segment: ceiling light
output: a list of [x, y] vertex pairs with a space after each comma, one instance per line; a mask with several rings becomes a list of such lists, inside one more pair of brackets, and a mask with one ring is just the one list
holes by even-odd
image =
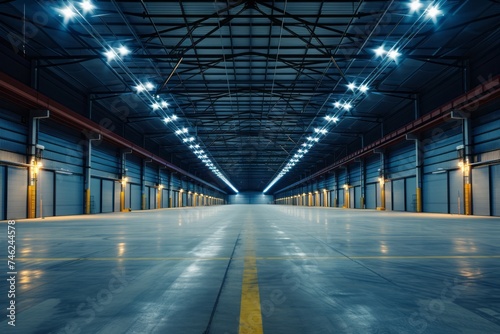
[[84, 12], [88, 12], [92, 11], [95, 7], [89, 0], [85, 0], [81, 2], [80, 5]]
[[317, 133], [324, 134], [326, 134], [328, 131], [325, 129], [321, 129], [317, 128], [313, 130]]
[[[339, 119], [337, 117], [331, 116], [326, 116], [325, 119], [329, 122], [334, 122], [334, 123], [338, 122]], [[341, 104], [340, 106], [340, 102], [338, 107], [340, 108]]]
[[180, 129], [178, 130], [176, 130], [175, 134], [178, 135], [182, 134], [184, 132]]
[[377, 56], [380, 57], [381, 57], [387, 52], [383, 46], [380, 46], [378, 49], [374, 50]]
[[352, 109], [352, 105], [349, 103], [345, 103], [343, 106], [344, 109], [348, 111], [348, 110]]
[[420, 10], [420, 8], [424, 5], [418, 0], [413, 0], [409, 5], [411, 12], [416, 12]]
[[388, 57], [396, 61], [399, 56], [402, 55], [397, 51], [399, 50], [395, 49], [388, 52]]
[[437, 16], [441, 15], [442, 13], [442, 11], [438, 8], [437, 4], [436, 6], [429, 6], [426, 11], [427, 15], [427, 17], [433, 19], [433, 20], [437, 18]]
[[369, 87], [365, 84], [364, 84], [360, 86], [359, 89], [361, 92], [366, 93], [369, 89]]
[[334, 103], [334, 105], [336, 108], [340, 108], [342, 104], [340, 104], [342, 103], [338, 101]]
[[139, 93], [145, 90], [146, 88], [143, 86], [145, 85], [139, 84], [134, 87], [138, 93]]
[[153, 103], [152, 106], [153, 110], [156, 110], [160, 108], [160, 104], [158, 103]]
[[124, 56], [128, 55], [130, 52], [130, 50], [124, 46], [120, 46], [118, 49], [119, 54], [123, 57]]
[[144, 85], [145, 88], [149, 91], [150, 91], [154, 89], [154, 85], [150, 82], [146, 82]]
[[111, 49], [107, 51], [103, 54], [107, 57], [107, 60], [108, 62], [114, 59], [117, 55], [115, 51]]
[[348, 89], [353, 90], [355, 90], [356, 86], [354, 83], [350, 83], [347, 85]]
[[169, 105], [166, 101], [162, 101], [161, 104], [161, 105], [163, 108], [167, 108]]
[[309, 145], [305, 143], [302, 144], [303, 147], [307, 147]]
[[64, 17], [65, 21], [67, 21], [76, 15], [76, 12], [69, 6], [66, 7], [61, 9], [59, 9], [59, 11], [62, 15]]

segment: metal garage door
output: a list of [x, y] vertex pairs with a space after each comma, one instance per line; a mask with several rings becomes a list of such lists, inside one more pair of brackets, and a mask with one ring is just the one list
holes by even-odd
[[125, 187], [125, 201], [124, 208], [127, 209], [131, 208], [131, 184], [129, 183], [127, 183]]
[[416, 212], [416, 206], [417, 202], [416, 197], [416, 177], [412, 177], [405, 179], [406, 204], [406, 211], [411, 212]]
[[449, 212], [453, 214], [464, 214], [464, 202], [463, 191], [464, 187], [463, 182], [463, 174], [461, 170], [454, 171], [449, 171], [449, 196], [450, 200], [449, 207]]
[[114, 193], [113, 181], [109, 180], [102, 180], [102, 191], [101, 208], [101, 212], [105, 213], [112, 212], [113, 212], [113, 191]]
[[386, 183], [385, 184], [385, 194], [386, 206], [386, 210], [392, 210], [392, 182], [388, 182]]
[[362, 208], [361, 201], [361, 187], [359, 186], [354, 188], [354, 200], [355, 208]]
[[163, 189], [162, 192], [162, 208], [168, 208], [169, 206], [169, 199], [168, 195], [169, 191], [168, 189]]
[[472, 169], [472, 190], [473, 212], [474, 215], [490, 215], [490, 195], [489, 188], [490, 190], [489, 177], [489, 166]]
[[100, 213], [101, 211], [101, 196], [102, 192], [101, 185], [101, 179], [97, 178], [92, 178], [91, 181], [90, 201], [91, 207], [91, 213]]
[[79, 175], [56, 174], [56, 185], [55, 189], [56, 195], [56, 216], [65, 215], [70, 215], [83, 214], [83, 177]]
[[423, 180], [423, 187], [422, 191], [423, 199], [423, 209], [425, 212], [440, 213], [448, 213], [448, 196], [447, 173], [440, 173], [438, 174], [428, 174], [424, 175]]
[[393, 205], [392, 209], [396, 211], [405, 211], [405, 198], [406, 200], [405, 191], [405, 181], [406, 180], [403, 179], [399, 180], [394, 180], [392, 183], [392, 191]]
[[366, 192], [365, 196], [366, 206], [367, 209], [376, 209], [377, 204], [376, 203], [376, 186], [377, 188], [378, 184], [368, 184], [366, 187]]
[[12, 219], [27, 218], [27, 202], [28, 172], [26, 168], [7, 167], [7, 188], [6, 192], [7, 198], [7, 219]]
[[491, 196], [492, 194], [491, 202], [492, 206], [491, 210], [493, 216], [500, 216], [500, 165], [493, 165], [495, 166], [491, 166], [491, 173], [490, 177], [491, 181]]
[[338, 194], [338, 199], [339, 207], [343, 207], [344, 205], [344, 189], [342, 188], [343, 189], [339, 189]]
[[132, 184], [130, 186], [130, 208], [133, 210], [140, 210], [141, 208], [141, 192], [140, 185]]
[[151, 209], [155, 209], [156, 207], [156, 188], [152, 187], [148, 187], [149, 189], [149, 204], [148, 208]]
[[40, 216], [47, 217], [54, 216], [54, 172], [50, 171], [46, 171], [42, 170], [38, 179], [38, 204], [37, 208], [40, 210], [39, 204], [42, 203], [41, 212], [37, 212], [37, 216], [42, 217]]

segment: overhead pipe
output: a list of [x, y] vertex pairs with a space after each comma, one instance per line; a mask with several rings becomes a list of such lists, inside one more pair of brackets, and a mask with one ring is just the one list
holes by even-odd
[[451, 112], [455, 110], [473, 110], [487, 103], [500, 97], [500, 74], [490, 80], [479, 85], [471, 90], [429, 113], [417, 119], [403, 127], [397, 130], [392, 132], [369, 145], [345, 157], [334, 164], [327, 167], [303, 179], [281, 189], [275, 193], [284, 191], [316, 178], [343, 165], [351, 162], [355, 159], [371, 154], [373, 150], [382, 148], [394, 143], [405, 139], [407, 134], [416, 133], [424, 130], [442, 122], [449, 117]]
[[0, 71], [0, 96], [4, 97], [17, 105], [30, 109], [43, 109], [50, 110], [51, 114], [51, 118], [67, 124], [73, 127], [81, 127], [86, 130], [100, 134], [107, 141], [116, 145], [133, 150], [139, 156], [152, 159], [154, 162], [167, 167], [171, 170], [179, 173], [222, 193], [227, 194], [226, 192], [202, 179], [197, 177], [175, 165], [169, 162], [124, 138], [110, 131], [103, 130], [101, 126], [83, 116], [78, 114], [65, 106], [53, 100], [19, 81]]

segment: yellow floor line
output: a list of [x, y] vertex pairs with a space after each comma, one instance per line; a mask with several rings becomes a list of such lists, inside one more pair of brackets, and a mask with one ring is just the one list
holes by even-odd
[[244, 267], [242, 283], [242, 289], [240, 311], [239, 334], [263, 334], [263, 329], [261, 307], [258, 281], [257, 266], [257, 257], [256, 259], [254, 240], [253, 225], [245, 235], [245, 248]]

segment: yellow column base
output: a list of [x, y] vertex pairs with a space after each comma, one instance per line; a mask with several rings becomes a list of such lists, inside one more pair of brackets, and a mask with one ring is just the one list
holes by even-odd
[[36, 218], [36, 186], [34, 185], [30, 185], [32, 186], [28, 186], [28, 218]]
[[472, 211], [471, 190], [471, 185], [470, 183], [466, 183], [464, 187], [464, 201], [465, 211], [465, 215], [472, 215]]

